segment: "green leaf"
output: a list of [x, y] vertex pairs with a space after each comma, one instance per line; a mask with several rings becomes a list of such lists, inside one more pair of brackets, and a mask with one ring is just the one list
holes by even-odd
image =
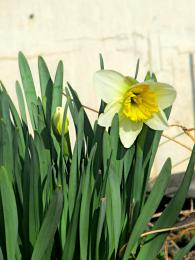
[[53, 83], [47, 66], [46, 63], [43, 58], [39, 56], [38, 61], [39, 75], [41, 91], [42, 100], [43, 108], [48, 126], [50, 126], [51, 112], [52, 97], [53, 87]]
[[37, 130], [41, 136], [41, 134], [43, 134], [42, 137], [44, 139], [49, 139], [49, 135], [47, 129], [44, 112], [41, 100], [39, 99], [41, 98], [38, 98], [37, 103], [36, 109], [37, 119]]
[[[23, 200], [22, 183], [22, 165], [19, 152], [19, 135], [16, 128], [14, 129], [13, 138], [13, 151], [15, 155], [13, 158], [13, 166], [14, 170], [13, 171], [14, 177], [14, 181], [16, 185], [15, 189], [18, 191], [15, 193], [19, 195], [18, 201], [18, 204], [23, 204]], [[23, 213], [21, 212], [19, 211], [19, 213]]]
[[13, 165], [13, 160], [12, 155], [13, 153], [11, 145], [9, 138], [9, 137], [6, 125], [4, 121], [4, 119], [0, 119], [0, 166], [5, 166], [7, 170], [10, 179], [12, 182], [13, 176], [13, 171], [12, 173]]
[[[112, 126], [113, 128], [111, 132], [111, 136], [106, 132], [108, 131], [104, 131], [103, 140], [103, 178], [101, 190], [101, 197], [105, 197], [107, 198], [106, 205], [107, 203], [106, 210], [106, 222], [108, 233], [108, 251], [107, 253], [108, 257], [112, 257], [111, 256], [115, 250], [117, 244], [118, 228], [116, 221], [118, 220], [118, 214], [114, 217], [115, 211], [115, 207], [113, 207], [113, 203], [116, 195], [118, 198], [115, 205], [116, 205], [118, 201], [120, 201], [120, 195], [118, 192], [118, 184], [120, 187], [120, 182], [118, 174], [116, 170], [117, 169], [116, 154], [116, 150], [113, 154], [113, 148], [116, 148], [118, 141], [114, 142], [114, 136], [119, 134], [118, 133], [118, 127], [117, 129], [118, 121], [116, 116], [114, 121], [113, 119]], [[116, 185], [112, 182], [111, 178], [114, 178], [114, 181], [116, 181]], [[114, 193], [114, 188], [116, 188], [116, 194], [115, 194]], [[120, 202], [119, 203], [119, 211], [120, 209]], [[112, 174], [114, 170], [115, 174]], [[120, 222], [119, 220], [119, 224], [120, 226]], [[113, 177], [111, 176], [116, 175]]]
[[[16, 254], [15, 259], [18, 260], [22, 260], [22, 256], [20, 250], [18, 243], [17, 245]], [[1, 259], [1, 258], [0, 257], [0, 259]]]
[[4, 260], [3, 255], [1, 248], [0, 246], [0, 260]]
[[133, 172], [132, 177], [133, 181], [132, 188], [132, 204], [133, 202], [135, 206], [134, 207], [132, 223], [133, 226], [139, 215], [141, 207], [141, 202], [142, 188], [144, 175], [143, 168], [143, 148], [139, 141], [141, 136], [142, 135], [140, 135], [137, 140], [136, 145], [135, 160], [135, 164], [133, 168]]
[[[163, 166], [163, 167], [152, 190], [134, 226], [126, 248], [123, 260], [125, 260], [129, 259], [129, 256], [136, 244], [139, 240], [142, 233], [145, 229], [151, 217], [154, 213], [158, 206], [162, 198], [167, 187], [167, 185], [170, 179], [171, 173], [171, 163], [170, 159], [167, 159], [167, 160]], [[150, 259], [146, 257], [147, 258], [139, 258], [142, 259]]]
[[101, 70], [104, 70], [104, 63], [102, 54], [101, 53], [99, 54], [100, 66]]
[[[99, 214], [97, 230], [96, 245], [96, 251], [95, 256], [96, 258], [94, 259], [99, 260], [99, 255], [100, 241], [103, 231], [103, 226], [105, 221], [106, 211], [106, 207], [107, 203], [106, 202], [106, 198], [101, 198], [100, 212]], [[101, 249], [100, 250], [101, 252]]]
[[25, 145], [24, 134], [26, 134], [26, 132], [25, 132], [27, 129], [24, 130], [24, 127], [22, 126], [20, 118], [16, 109], [10, 97], [7, 95], [9, 102], [9, 107], [11, 111], [12, 119], [13, 117], [14, 125], [15, 127], [18, 132], [19, 136], [19, 153], [22, 158], [24, 158], [25, 154]]
[[68, 232], [66, 240], [62, 257], [62, 260], [73, 260], [74, 258], [75, 250], [77, 239], [78, 224], [79, 220], [79, 215], [81, 200], [81, 191], [82, 181], [80, 181], [80, 186], [77, 195], [76, 201], [74, 205], [75, 206], [73, 212], [71, 220], [69, 225]]
[[[85, 138], [87, 143], [88, 149], [88, 151], [90, 151], [92, 147], [94, 134], [88, 117], [85, 111], [83, 109], [84, 113], [84, 128]], [[71, 87], [69, 83], [68, 82], [68, 86], [69, 88], [74, 101], [74, 103], [76, 107], [78, 112], [79, 112], [82, 106], [82, 105], [75, 90], [74, 91], [72, 87]]]
[[33, 129], [35, 129], [37, 119], [36, 114], [33, 114], [33, 105], [36, 105], [37, 103], [37, 97], [35, 89], [35, 87], [30, 69], [30, 68], [26, 59], [24, 55], [20, 52], [19, 51], [18, 59], [20, 72], [23, 85], [23, 87], [27, 104], [30, 117]]
[[9, 177], [8, 179], [8, 174], [5, 168], [4, 167], [0, 167], [0, 185], [1, 199], [3, 207], [4, 222], [5, 230], [6, 249], [7, 253], [7, 259], [11, 260], [15, 260], [15, 256], [17, 243], [18, 229], [18, 219], [16, 202], [14, 192]]
[[43, 207], [43, 211], [44, 213], [46, 208], [47, 209], [50, 202], [51, 198], [53, 194], [53, 184], [52, 186], [53, 179], [56, 174], [54, 166], [50, 161], [49, 163], [47, 173], [47, 174], [43, 182], [42, 183], [42, 195]]
[[[182, 182], [177, 192], [163, 212], [162, 214], [155, 224], [153, 228], [154, 230], [156, 229], [165, 228], [173, 226], [176, 220], [185, 200], [194, 171], [195, 159], [195, 146], [194, 146], [188, 166]], [[163, 233], [161, 234], [148, 236], [146, 242], [143, 246], [137, 258], [137, 260], [141, 260], [144, 258], [143, 257], [148, 260], [152, 260], [155, 258], [159, 251], [167, 235], [167, 233]]]
[[157, 79], [155, 74], [153, 72], [152, 74], [152, 78], [154, 82], [157, 82]]
[[107, 171], [108, 172], [110, 158], [111, 158], [112, 151], [111, 147], [111, 143], [110, 136], [107, 132], [108, 131], [104, 131], [103, 138], [103, 162], [104, 178]]
[[174, 257], [173, 260], [179, 260], [183, 259], [183, 258], [191, 249], [195, 244], [195, 237], [193, 237], [189, 243], [184, 247], [180, 249]]
[[62, 106], [62, 100], [63, 84], [63, 64], [61, 60], [58, 64], [58, 65], [56, 73], [53, 87], [53, 91], [52, 104], [51, 114], [52, 116], [55, 111], [56, 107], [61, 106]]
[[34, 133], [34, 141], [38, 155], [40, 166], [40, 170], [41, 182], [42, 184], [47, 175], [50, 162], [50, 154], [49, 150], [44, 147], [43, 139], [42, 139], [40, 135], [36, 130]]
[[100, 126], [97, 123], [97, 119], [94, 124], [94, 136], [93, 145], [96, 144], [97, 144], [96, 154], [95, 157], [96, 159], [94, 163], [94, 173], [95, 175], [99, 173], [98, 172], [101, 167], [103, 159], [102, 151], [103, 147], [103, 138], [104, 128]]
[[139, 70], [139, 67], [140, 59], [138, 59], [137, 62], [136, 66], [135, 77], [133, 78], [137, 79], [138, 74]]
[[23, 94], [21, 88], [21, 87], [18, 81], [16, 81], [16, 92], [18, 100], [19, 109], [20, 111], [21, 117], [23, 121], [26, 125], [26, 126], [28, 125], [27, 120], [25, 105]]
[[41, 260], [46, 259], [45, 256], [50, 247], [52, 247], [55, 233], [57, 229], [59, 223], [63, 205], [63, 195], [61, 191], [56, 191], [53, 196], [45, 216], [39, 233], [36, 241], [31, 260]]
[[78, 144], [77, 150], [78, 156], [78, 170], [81, 162], [81, 156], [84, 144], [83, 142], [84, 138], [84, 112], [83, 108], [81, 108], [78, 115], [78, 127], [76, 141]]
[[96, 146], [94, 146], [91, 151], [88, 161], [86, 172], [85, 176], [83, 177], [82, 190], [82, 196], [80, 214], [79, 228], [80, 242], [80, 256], [81, 260], [86, 260], [88, 255], [88, 242], [89, 238], [90, 218], [90, 212], [91, 200], [92, 194], [94, 187], [92, 184], [92, 174], [93, 176], [92, 166], [94, 158], [94, 155], [96, 151]]
[[132, 164], [135, 152], [135, 146], [133, 146], [135, 145], [131, 146], [131, 148], [127, 150], [124, 156], [124, 181], [126, 182], [128, 178], [131, 166], [132, 166]]
[[5, 91], [1, 92], [0, 93], [0, 118], [2, 118], [4, 120], [8, 134], [10, 142], [12, 142], [12, 125], [10, 117], [9, 103], [9, 99], [8, 96]]
[[31, 154], [30, 169], [30, 173], [27, 173], [30, 175], [29, 184], [29, 238], [32, 245], [34, 245], [36, 241], [39, 231], [42, 212], [42, 204], [41, 195], [42, 197], [40, 178], [40, 169], [38, 155], [33, 141], [30, 137], [30, 146], [29, 146]]
[[37, 118], [37, 130], [41, 137], [43, 141], [45, 148], [50, 149], [51, 144], [50, 131], [50, 127], [47, 126], [47, 122], [46, 121], [42, 104], [40, 98], [38, 98], [36, 110]]
[[25, 194], [25, 196], [23, 196], [23, 214], [22, 218], [23, 236], [23, 241], [24, 251], [23, 253], [25, 257], [25, 259], [29, 259], [31, 254], [31, 248], [29, 240], [29, 205], [30, 201], [29, 199], [29, 195], [30, 187], [29, 189], [30, 181], [30, 175], [31, 169], [30, 161], [29, 146], [28, 142], [29, 139], [27, 135], [26, 141], [26, 145], [24, 161], [23, 167], [22, 178], [22, 182], [23, 194]]
[[75, 145], [73, 153], [72, 161], [70, 171], [69, 191], [69, 213], [71, 217], [71, 215], [73, 211], [74, 206], [80, 180], [79, 181], [80, 175], [81, 157], [81, 153], [83, 148], [84, 130], [84, 114], [83, 109], [81, 109], [78, 116], [78, 125], [77, 136]]
[[113, 118], [110, 132], [110, 136], [112, 151], [112, 153], [114, 160], [117, 158], [118, 145], [119, 141], [119, 118], [117, 114], [115, 114], [114, 118]]
[[77, 194], [78, 184], [78, 167], [77, 165], [78, 155], [77, 151], [78, 143], [76, 142], [73, 152], [73, 155], [70, 168], [70, 174], [69, 189], [68, 193], [69, 203], [69, 216], [71, 219], [71, 215], [72, 217], [74, 207]]
[[107, 200], [108, 206], [110, 203], [110, 207], [108, 207], [106, 213], [108, 228], [109, 237], [109, 241], [111, 241], [109, 251], [109, 255], [110, 257], [113, 252], [112, 251], [112, 243], [114, 243], [115, 255], [116, 256], [120, 236], [121, 228], [121, 206], [120, 185], [120, 179], [116, 172], [114, 165], [111, 163], [110, 165], [108, 178], [107, 185]]
[[61, 243], [63, 249], [64, 247], [66, 242], [67, 234], [67, 230], [69, 225], [68, 216], [68, 207], [69, 209], [68, 200], [68, 188], [67, 184], [64, 184], [63, 196], [64, 196], [63, 208], [60, 224], [59, 230], [60, 228]]
[[69, 89], [66, 87], [65, 86], [65, 90], [67, 101], [69, 105], [70, 112], [74, 123], [75, 129], [77, 132], [78, 115], [78, 111], [75, 106], [75, 104], [74, 104], [70, 95]]

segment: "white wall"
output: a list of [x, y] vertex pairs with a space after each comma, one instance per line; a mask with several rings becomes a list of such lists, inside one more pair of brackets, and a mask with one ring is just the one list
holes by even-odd
[[[134, 75], [135, 65], [138, 58], [141, 60], [139, 78], [141, 82], [148, 69], [154, 70], [159, 80], [174, 85], [178, 92], [178, 96], [171, 115], [170, 123], [179, 123], [187, 127], [193, 127], [194, 121], [192, 86], [190, 75], [189, 56], [195, 52], [195, 21], [194, 16], [195, 0], [146, 0], [104, 0], [71, 0], [57, 1], [47, 0], [43, 1], [11, 0], [0, 0], [0, 78], [4, 83], [14, 100], [16, 100], [14, 83], [19, 77], [17, 58], [18, 51], [22, 50], [29, 60], [35, 79], [38, 85], [37, 56], [42, 55], [46, 60], [53, 76], [59, 59], [63, 59], [64, 65], [65, 77], [79, 93], [81, 99], [84, 104], [96, 108], [98, 104], [92, 83], [93, 72], [99, 68], [99, 51], [103, 54], [106, 68], [115, 69], [125, 74]], [[162, 163], [167, 156], [171, 156], [174, 165], [189, 156], [190, 152], [177, 144], [170, 142], [161, 146], [156, 165], [155, 172], [161, 167]], [[187, 136], [180, 136], [179, 140], [192, 148], [192, 142]], [[185, 169], [187, 161], [172, 168], [176, 173]], [[181, 132], [180, 128], [171, 128], [166, 134], [173, 136]]]

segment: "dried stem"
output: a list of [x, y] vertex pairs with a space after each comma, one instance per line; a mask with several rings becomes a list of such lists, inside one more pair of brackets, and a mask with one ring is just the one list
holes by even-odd
[[179, 124], [172, 124], [168, 126], [173, 127], [178, 127], [182, 129], [185, 134], [189, 137], [190, 137], [190, 138], [194, 143], [195, 141], [195, 136], [194, 138], [190, 132], [195, 130], [195, 128], [186, 128], [186, 127]]
[[174, 139], [173, 138], [168, 136], [169, 135], [163, 134], [162, 135], [162, 136], [180, 145], [181, 146], [182, 146], [187, 149], [191, 152], [193, 150], [191, 148], [179, 141]]
[[[195, 213], [195, 210], [193, 210], [189, 209], [191, 210], [186, 210], [180, 211], [179, 215], [188, 216], [194, 213]], [[152, 217], [153, 218], [157, 218], [161, 216], [162, 214], [162, 212], [157, 212], [159, 213], [155, 213]]]
[[194, 226], [195, 229], [195, 222], [191, 222], [191, 223], [186, 224], [175, 227], [167, 228], [165, 228], [154, 230], [149, 231], [142, 234], [141, 237], [144, 237], [149, 235], [154, 234], [165, 232], [175, 231], [177, 230], [184, 229], [191, 226]]
[[164, 245], [165, 253], [165, 260], [168, 260], [169, 259], [168, 254], [168, 240], [166, 238], [165, 243], [165, 247]]

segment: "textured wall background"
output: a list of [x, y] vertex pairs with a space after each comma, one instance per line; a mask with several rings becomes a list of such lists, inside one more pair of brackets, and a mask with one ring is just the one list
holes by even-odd
[[[98, 52], [103, 54], [106, 68], [115, 69], [125, 74], [134, 74], [136, 61], [140, 58], [140, 70], [138, 79], [142, 80], [148, 69], [155, 72], [159, 81], [167, 82], [175, 86], [178, 92], [177, 100], [173, 108], [170, 123], [178, 123], [188, 127], [193, 127], [195, 119], [194, 111], [193, 78], [193, 55], [195, 51], [195, 21], [193, 12], [195, 5], [195, 0], [157, 0], [136, 0], [109, 0], [105, 1], [99, 0], [65, 0], [61, 1], [47, 0], [43, 1], [7, 0], [0, 0], [0, 78], [4, 83], [16, 103], [14, 80], [19, 79], [19, 74], [17, 62], [17, 53], [21, 49], [29, 60], [35, 80], [38, 86], [37, 56], [42, 55], [46, 60], [53, 76], [59, 59], [63, 59], [65, 77], [79, 93], [83, 103], [94, 108], [98, 108], [98, 102], [93, 88], [92, 81], [93, 72], [99, 68]], [[173, 160], [174, 172], [180, 172], [185, 168], [190, 152], [176, 143], [170, 142], [161, 145], [156, 164], [155, 172], [157, 172], [165, 158], [170, 155]], [[182, 133], [181, 128], [171, 127], [165, 134], [172, 136]], [[185, 134], [176, 138], [192, 148], [192, 141]], [[89, 112], [92, 119], [93, 114]]]

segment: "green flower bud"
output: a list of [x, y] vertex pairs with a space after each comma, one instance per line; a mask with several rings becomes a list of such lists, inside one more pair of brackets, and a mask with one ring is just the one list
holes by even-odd
[[[62, 134], [63, 119], [64, 113], [64, 108], [62, 107], [56, 107], [56, 109], [53, 115], [52, 120], [52, 126], [55, 134], [57, 134], [59, 136], [63, 135]], [[64, 130], [64, 135], [68, 133], [69, 129], [68, 130], [69, 125], [69, 121], [67, 117], [66, 116]]]

